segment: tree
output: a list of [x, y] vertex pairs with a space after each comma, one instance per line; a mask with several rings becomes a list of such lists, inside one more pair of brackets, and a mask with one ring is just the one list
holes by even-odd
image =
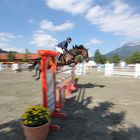
[[121, 60], [119, 54], [114, 54], [112, 58], [112, 62], [116, 64], [118, 64], [120, 61]]
[[98, 49], [95, 51], [94, 57], [94, 61], [99, 64], [100, 62], [101, 64], [102, 59], [102, 55], [100, 53]]
[[130, 56], [126, 58], [125, 61], [127, 64], [132, 64], [132, 60], [131, 56]]
[[12, 62], [15, 61], [16, 57], [15, 58], [15, 53], [14, 53], [10, 51], [10, 52], [7, 53], [7, 55], [8, 61]]
[[110, 60], [108, 56], [104, 55], [103, 55], [98, 51], [100, 50], [96, 50], [94, 56], [94, 61], [99, 64], [104, 64], [108, 61]]
[[29, 59], [29, 52], [27, 48], [26, 47], [24, 56], [23, 61], [27, 62]]
[[101, 55], [101, 64], [104, 64], [108, 61], [110, 61], [110, 58], [109, 57], [105, 55]]
[[129, 64], [131, 64], [140, 63], [140, 52], [134, 52], [130, 57], [126, 58], [126, 62]]

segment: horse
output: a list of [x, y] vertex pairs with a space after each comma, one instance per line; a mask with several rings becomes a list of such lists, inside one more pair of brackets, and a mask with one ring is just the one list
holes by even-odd
[[[87, 50], [83, 45], [77, 45], [73, 46], [73, 48], [66, 52], [65, 52], [60, 61], [61, 62], [57, 62], [57, 65], [58, 67], [61, 66], [69, 65], [74, 66], [77, 64], [77, 56], [80, 55], [81, 55], [86, 62], [88, 62], [89, 58], [88, 52], [88, 48]], [[29, 71], [30, 69], [30, 71], [34, 69], [35, 67], [36, 71], [36, 74], [32, 76], [35, 77], [38, 75], [39, 76], [35, 79], [38, 80], [40, 79], [41, 69], [40, 65], [41, 59], [42, 58], [38, 58], [34, 61], [33, 65], [28, 68]]]

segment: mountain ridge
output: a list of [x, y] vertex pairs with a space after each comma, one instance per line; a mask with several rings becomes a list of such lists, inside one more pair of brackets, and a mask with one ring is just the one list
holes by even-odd
[[115, 54], [117, 54], [123, 59], [124, 59], [131, 55], [135, 52], [140, 52], [140, 41], [135, 41], [137, 42], [131, 42], [123, 44], [122, 46], [118, 48], [113, 50], [114, 51], [110, 51], [110, 52], [106, 54], [107, 56], [111, 57]]
[[8, 53], [10, 52], [15, 53], [19, 53], [15, 51], [6, 51], [0, 48], [0, 54], [3, 53]]

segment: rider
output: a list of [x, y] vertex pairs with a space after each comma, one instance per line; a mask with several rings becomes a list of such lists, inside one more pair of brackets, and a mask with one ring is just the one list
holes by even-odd
[[58, 61], [60, 61], [62, 56], [63, 56], [64, 53], [68, 51], [68, 49], [67, 48], [69, 43], [71, 43], [72, 39], [71, 37], [67, 37], [67, 39], [65, 41], [61, 42], [56, 45], [56, 49], [60, 54], [58, 58]]

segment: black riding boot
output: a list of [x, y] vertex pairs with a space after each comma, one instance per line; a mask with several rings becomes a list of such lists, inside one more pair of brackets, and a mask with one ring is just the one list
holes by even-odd
[[58, 58], [58, 61], [60, 61], [63, 55], [64, 54], [60, 54]]

